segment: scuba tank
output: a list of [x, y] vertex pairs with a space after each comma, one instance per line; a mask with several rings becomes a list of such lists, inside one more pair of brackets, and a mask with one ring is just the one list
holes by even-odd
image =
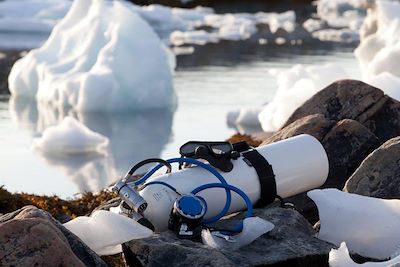
[[[225, 213], [228, 214], [246, 209], [248, 205], [239, 191], [243, 192], [252, 205], [260, 206], [272, 203], [276, 197], [285, 198], [322, 186], [327, 178], [329, 170], [328, 158], [323, 147], [317, 139], [309, 135], [305, 134], [253, 149], [248, 147], [248, 151], [233, 151], [232, 161], [225, 158], [223, 143], [216, 143], [210, 142], [199, 146], [199, 142], [187, 143], [188, 151], [184, 151], [185, 147], [181, 147], [181, 155], [191, 155], [190, 146], [195, 147], [192, 157], [205, 159], [213, 166], [219, 168], [217, 173], [224, 176], [226, 183], [232, 187], [228, 190], [226, 186], [218, 185], [217, 174], [200, 167], [192, 167], [154, 177], [148, 175], [148, 179], [142, 188], [138, 187], [135, 197], [140, 199], [140, 208], [146, 202], [146, 207], [140, 210], [141, 214], [154, 225], [156, 231], [163, 231], [168, 229], [169, 224], [180, 216], [189, 222], [202, 219], [206, 220], [214, 217], [220, 213], [228, 202], [228, 196], [230, 201]], [[196, 200], [190, 199], [190, 195], [196, 188], [205, 187], [196, 191]], [[210, 148], [212, 156], [208, 156], [200, 148]], [[227, 192], [236, 188], [241, 190], [231, 194]], [[180, 162], [178, 158], [169, 162]], [[207, 184], [215, 185], [206, 188]]]

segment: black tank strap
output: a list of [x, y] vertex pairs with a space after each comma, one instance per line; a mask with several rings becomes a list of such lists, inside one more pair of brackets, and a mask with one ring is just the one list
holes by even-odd
[[272, 167], [266, 159], [257, 151], [257, 150], [253, 149], [246, 152], [242, 153], [243, 159], [248, 165], [253, 167], [256, 171], [258, 175], [261, 189], [261, 193], [260, 198], [254, 206], [259, 207], [265, 206], [274, 202], [275, 198], [277, 197], [277, 193], [275, 175], [273, 171]]

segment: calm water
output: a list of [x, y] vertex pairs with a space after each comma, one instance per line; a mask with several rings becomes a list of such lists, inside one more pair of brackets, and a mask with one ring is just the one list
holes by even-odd
[[[133, 163], [149, 157], [160, 157], [167, 158], [177, 156], [180, 145], [189, 140], [223, 140], [235, 133], [236, 129], [229, 128], [226, 124], [226, 112], [243, 107], [258, 106], [271, 100], [275, 91], [275, 79], [267, 73], [271, 68], [286, 69], [298, 63], [310, 65], [331, 62], [341, 63], [351, 72], [357, 72], [357, 66], [350, 49], [340, 48], [340, 52], [331, 48], [323, 50], [312, 47], [274, 47], [240, 43], [224, 43], [210, 45], [197, 49], [195, 54], [178, 57], [178, 67], [173, 81], [179, 102], [176, 110], [117, 115], [93, 114], [81, 114], [66, 110], [56, 110], [27, 99], [15, 99], [3, 95], [0, 99], [0, 184], [11, 191], [21, 191], [40, 194], [56, 194], [62, 197], [71, 197], [77, 193], [85, 191], [97, 191], [109, 185], [126, 172]], [[108, 156], [49, 157], [31, 149], [32, 140], [40, 135], [45, 128], [58, 122], [66, 115], [74, 116], [91, 129], [110, 138], [110, 146]]]

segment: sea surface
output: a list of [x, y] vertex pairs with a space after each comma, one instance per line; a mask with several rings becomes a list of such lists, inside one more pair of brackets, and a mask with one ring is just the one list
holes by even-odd
[[[353, 55], [351, 47], [320, 46], [262, 45], [256, 43], [236, 42], [224, 42], [217, 44], [212, 44], [196, 48], [195, 54], [178, 56], [178, 64], [174, 79], [174, 85], [178, 101], [176, 109], [114, 115], [104, 114], [82, 114], [69, 110], [56, 110], [47, 106], [40, 105], [31, 99], [13, 98], [6, 94], [0, 95], [0, 184], [10, 191], [51, 195], [55, 194], [64, 198], [71, 198], [82, 192], [89, 191], [98, 191], [108, 186], [127, 172], [134, 163], [150, 157], [168, 158], [178, 156], [179, 147], [188, 140], [224, 140], [241, 129], [230, 128], [226, 123], [227, 112], [244, 107], [255, 107], [269, 102], [273, 97], [276, 90], [275, 77], [268, 74], [271, 69], [285, 70], [296, 64], [314, 65], [324, 63], [338, 63], [345, 67], [349, 73], [358, 73], [358, 67]], [[108, 155], [53, 156], [45, 155], [31, 148], [34, 138], [39, 137], [45, 128], [58, 123], [66, 115], [75, 117], [91, 129], [109, 137], [110, 143]], [[245, 129], [245, 131], [253, 132], [261, 129]]]

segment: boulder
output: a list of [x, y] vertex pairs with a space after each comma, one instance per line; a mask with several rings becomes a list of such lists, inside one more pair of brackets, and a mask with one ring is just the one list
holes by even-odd
[[336, 124], [325, 136], [322, 141], [322, 143], [327, 153], [329, 161], [329, 176], [323, 187], [332, 187], [341, 189], [349, 177], [367, 155], [379, 146], [378, 138], [367, 128], [356, 121], [348, 119], [344, 119], [336, 123]]
[[295, 111], [288, 120], [284, 127], [295, 121], [308, 115], [317, 114], [321, 114], [328, 119], [337, 121], [345, 119], [350, 119], [355, 120], [367, 127], [373, 133], [378, 137], [381, 143], [389, 139], [400, 135], [400, 103], [388, 96], [384, 95], [383, 91], [379, 89], [360, 81], [354, 80], [341, 80], [335, 82], [316, 94]]
[[263, 145], [271, 143], [292, 137], [301, 134], [309, 134], [321, 141], [331, 128], [335, 125], [335, 121], [327, 119], [324, 115], [320, 114], [314, 114], [305, 116], [293, 122], [271, 136], [265, 139], [262, 144]]
[[366, 196], [388, 199], [395, 198], [400, 198], [400, 136], [387, 141], [381, 146], [374, 151], [362, 162], [360, 166], [353, 174], [346, 183], [343, 190], [350, 193], [354, 193]]
[[0, 266], [107, 266], [104, 262], [78, 238], [70, 232], [54, 219], [48, 213], [33, 206], [26, 206], [21, 209], [11, 213], [6, 214], [0, 217]]
[[[132, 266], [250, 266], [328, 266], [328, 254], [333, 245], [314, 237], [315, 233], [313, 229], [306, 219], [295, 210], [274, 207], [267, 209], [254, 209], [255, 215], [260, 217], [273, 223], [275, 227], [272, 231], [263, 235], [250, 244], [241, 248], [237, 251], [217, 250], [196, 242], [178, 239], [175, 235], [167, 231], [146, 239], [132, 241], [124, 244], [124, 249], [125, 259]], [[233, 218], [241, 218], [243, 214]]]

